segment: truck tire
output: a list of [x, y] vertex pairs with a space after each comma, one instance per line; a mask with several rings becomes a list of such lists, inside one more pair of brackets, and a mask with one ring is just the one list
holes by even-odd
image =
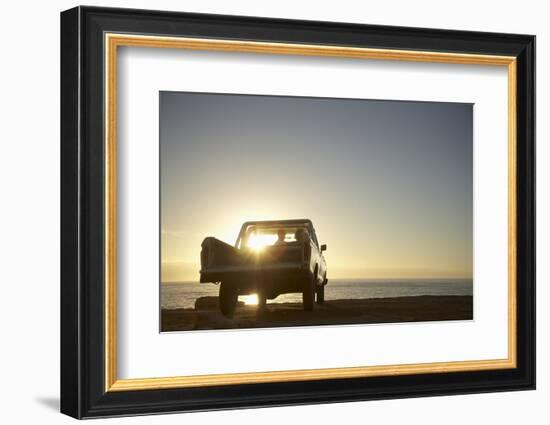
[[234, 314], [237, 305], [238, 299], [238, 289], [231, 285], [223, 281], [220, 286], [219, 295], [219, 302], [220, 310], [223, 315], [228, 318], [232, 318]]
[[316, 278], [316, 271], [304, 282], [304, 286], [302, 294], [303, 296], [303, 309], [306, 311], [312, 311], [314, 308], [315, 300]]
[[317, 296], [316, 300], [317, 304], [323, 304], [325, 299], [325, 285], [324, 285], [317, 287]]

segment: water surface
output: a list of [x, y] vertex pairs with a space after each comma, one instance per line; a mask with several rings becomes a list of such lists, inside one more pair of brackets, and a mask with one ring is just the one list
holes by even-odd
[[[351, 299], [388, 298], [427, 295], [473, 295], [473, 279], [331, 279], [328, 284], [325, 291], [325, 300]], [[197, 298], [205, 296], [218, 296], [219, 286], [210, 283], [202, 284], [195, 282], [170, 282], [161, 284], [161, 309], [193, 308]], [[274, 300], [268, 300], [268, 303], [273, 302], [279, 303], [288, 302], [302, 302], [302, 296], [298, 293], [280, 295]], [[240, 297], [242, 301], [249, 302], [254, 297]]]

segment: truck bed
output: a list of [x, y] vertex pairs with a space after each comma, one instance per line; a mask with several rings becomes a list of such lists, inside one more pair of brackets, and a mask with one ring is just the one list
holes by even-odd
[[252, 272], [270, 271], [302, 268], [304, 261], [303, 244], [286, 244], [283, 246], [273, 246], [265, 247], [261, 254], [256, 253], [250, 250], [241, 250], [215, 238], [209, 237], [202, 242], [201, 261], [200, 282], [219, 282], [225, 274], [231, 274], [236, 276], [240, 273], [245, 274]]

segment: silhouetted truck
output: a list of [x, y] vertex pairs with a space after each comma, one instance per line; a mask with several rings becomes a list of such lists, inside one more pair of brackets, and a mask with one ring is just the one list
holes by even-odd
[[324, 302], [325, 285], [327, 284], [327, 268], [323, 253], [326, 249], [326, 245], [319, 245], [314, 227], [309, 219], [296, 219], [292, 220], [262, 221], [250, 221], [243, 224], [234, 247], [213, 237], [206, 237], [202, 242], [201, 258], [200, 283], [220, 283], [219, 296], [220, 311], [227, 317], [232, 317], [236, 308], [239, 295], [258, 294], [258, 308], [264, 309], [267, 299], [273, 299], [282, 294], [289, 293], [302, 293], [303, 306], [306, 311], [312, 311], [316, 300], [319, 304]]

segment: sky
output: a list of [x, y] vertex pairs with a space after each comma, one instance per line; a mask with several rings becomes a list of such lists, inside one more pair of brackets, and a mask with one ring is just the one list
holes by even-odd
[[308, 218], [312, 220], [320, 243], [328, 244], [326, 256], [329, 278], [429, 278], [472, 277], [473, 247], [473, 109], [471, 104], [451, 103], [339, 99], [174, 92], [160, 92], [161, 281], [198, 281], [200, 264], [200, 244], [205, 237], [213, 236], [233, 245], [242, 223], [250, 220]]

